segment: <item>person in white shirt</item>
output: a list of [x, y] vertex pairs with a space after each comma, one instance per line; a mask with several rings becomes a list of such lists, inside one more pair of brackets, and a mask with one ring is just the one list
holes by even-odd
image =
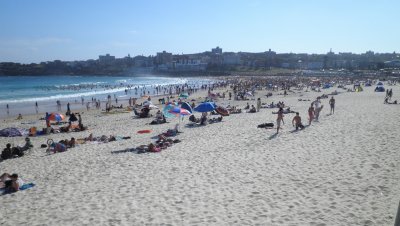
[[314, 101], [315, 111], [315, 118], [318, 122], [320, 111], [321, 111], [323, 106], [322, 107], [320, 99], [318, 96], [317, 100]]

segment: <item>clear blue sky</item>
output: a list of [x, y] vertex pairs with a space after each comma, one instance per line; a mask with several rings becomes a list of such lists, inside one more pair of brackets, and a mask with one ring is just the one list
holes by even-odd
[[400, 0], [246, 0], [141, 0], [68, 0], [64, 1], [48, 0], [1, 0], [0, 5], [0, 62], [10, 61], [26, 63], [56, 60], [78, 60], [95, 59], [101, 54], [109, 53], [117, 57], [143, 55], [148, 56], [164, 50], [175, 54], [204, 52], [219, 45], [225, 51], [263, 52], [270, 48], [279, 53], [287, 52], [300, 53], [327, 53], [331, 47], [334, 52], [349, 52], [360, 53], [370, 50], [377, 52], [400, 52], [400, 25], [399, 20]]

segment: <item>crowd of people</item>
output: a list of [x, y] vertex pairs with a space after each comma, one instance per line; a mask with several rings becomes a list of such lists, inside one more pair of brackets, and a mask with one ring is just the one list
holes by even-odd
[[[203, 89], [208, 91], [208, 98], [212, 100], [214, 98], [210, 93], [218, 88], [230, 88], [230, 90], [221, 94], [217, 93], [216, 96], [220, 98], [225, 98], [226, 93], [230, 100], [232, 98], [239, 101], [244, 100], [248, 101], [256, 95], [256, 91], [260, 89], [265, 89], [269, 91], [283, 91], [282, 96], [290, 95], [292, 89], [307, 88], [307, 90], [313, 86], [308, 79], [302, 78], [251, 78], [247, 79], [237, 78], [233, 78], [223, 82], [210, 85], [203, 85], [198, 89]], [[306, 127], [300, 113], [294, 111], [281, 100], [277, 103], [265, 104], [261, 103], [261, 98], [258, 97], [254, 105], [247, 103], [244, 109], [249, 113], [259, 113], [261, 108], [277, 108], [278, 112], [272, 112], [277, 114], [276, 123], [276, 132], [278, 135], [285, 123], [285, 114], [295, 114], [291, 121], [292, 126], [297, 130], [301, 130]], [[64, 152], [71, 148], [75, 147], [78, 141], [82, 143], [89, 142], [102, 142], [104, 143], [116, 141], [117, 137], [112, 135], [108, 136], [105, 135], [96, 137], [91, 134], [89, 136], [81, 139], [63, 139], [57, 142], [49, 140], [47, 151], [50, 153]], [[138, 146], [134, 149], [139, 153], [150, 152], [160, 152], [181, 140], [171, 138], [177, 136], [180, 132], [178, 126], [157, 136], [157, 140], [148, 144]], [[87, 128], [83, 126], [81, 114], [71, 112], [68, 104], [68, 114], [69, 118], [66, 126], [60, 127], [58, 132], [83, 131]], [[26, 145], [19, 147], [13, 147], [9, 142], [1, 154], [2, 160], [6, 159], [23, 156], [25, 152], [33, 147], [29, 138], [26, 138]], [[319, 120], [323, 105], [321, 100], [329, 96], [324, 94], [311, 102], [307, 110], [308, 118], [308, 127], [313, 122]], [[14, 174], [3, 174], [0, 179], [7, 191], [18, 191], [20, 184], [18, 175]], [[151, 108], [147, 105], [138, 106], [136, 98], [129, 98], [129, 106], [134, 105], [133, 113], [140, 118], [144, 118], [151, 117]], [[224, 119], [222, 115], [213, 118], [209, 118], [212, 113], [202, 112], [200, 118], [196, 118], [194, 114], [189, 117], [189, 121], [197, 124], [204, 125], [208, 123], [220, 122]], [[189, 93], [195, 92], [196, 88], [185, 86], [169, 86], [168, 88], [162, 87], [155, 87], [156, 91], [166, 94], [186, 91]], [[166, 118], [161, 110], [157, 110], [154, 120], [149, 124], [159, 124], [166, 123]], [[46, 134], [58, 131], [50, 124], [50, 116], [47, 112], [45, 117], [46, 123]], [[335, 109], [336, 101], [333, 95], [329, 99], [328, 103], [330, 107], [330, 114], [335, 114]], [[241, 113], [241, 109], [234, 106], [226, 106], [230, 114]], [[388, 91], [385, 99], [385, 103], [390, 103], [392, 96], [392, 90]], [[273, 127], [273, 123], [263, 123], [263, 127], [269, 128]], [[169, 95], [166, 101], [170, 102]], [[165, 99], [159, 102], [166, 103]], [[149, 94], [144, 90], [143, 94]], [[272, 94], [265, 97], [270, 98]], [[114, 102], [118, 103], [116, 97]], [[133, 86], [132, 90], [137, 90]], [[124, 139], [128, 139], [131, 137], [125, 137]], [[97, 103], [98, 99], [93, 101]]]

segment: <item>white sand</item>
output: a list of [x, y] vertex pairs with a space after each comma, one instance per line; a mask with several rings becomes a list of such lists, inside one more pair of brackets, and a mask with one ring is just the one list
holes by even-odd
[[[153, 119], [132, 119], [130, 114], [120, 114], [97, 117], [100, 113], [94, 110], [83, 115], [84, 124], [90, 126], [90, 131], [77, 133], [59, 134], [32, 138], [35, 148], [24, 157], [0, 162], [0, 172], [18, 173], [26, 181], [36, 183], [36, 187], [10, 195], [0, 196], [0, 225], [220, 225], [393, 225], [399, 199], [400, 185], [399, 149], [400, 105], [383, 105], [384, 93], [373, 93], [373, 86], [360, 93], [342, 93], [336, 96], [337, 107], [335, 115], [327, 116], [329, 108], [327, 99], [323, 99], [324, 108], [319, 122], [315, 122], [303, 131], [292, 133], [291, 121], [293, 114], [285, 115], [285, 124], [281, 134], [274, 136], [275, 130], [258, 129], [256, 125], [267, 122], [275, 122], [276, 116], [270, 113], [277, 109], [262, 109], [256, 114], [244, 113], [225, 117], [223, 122], [200, 127], [186, 128], [187, 116], [181, 126], [183, 133], [178, 136], [181, 142], [159, 153], [136, 154], [132, 153], [111, 154], [110, 150], [118, 150], [150, 143], [152, 137], [174, 126], [178, 119], [171, 119], [169, 123], [161, 125], [145, 125]], [[101, 144], [83, 144], [64, 153], [48, 155], [39, 146], [48, 139], [79, 138], [86, 136], [91, 132], [95, 135], [109, 134], [129, 136], [133, 139]], [[297, 98], [312, 99], [323, 93], [295, 93], [286, 97], [275, 95], [267, 100], [264, 91], [257, 94], [265, 102], [284, 100], [307, 121], [307, 109], [310, 102], [298, 102]], [[23, 137], [13, 138], [0, 138], [0, 148], [9, 142], [16, 144], [23, 143]], [[7, 120], [1, 123], [1, 128], [12, 126], [28, 128], [33, 125], [21, 125], [19, 121]], [[141, 129], [153, 129], [153, 133], [140, 135], [135, 132]], [[393, 87], [394, 99], [399, 99], [400, 87]], [[247, 101], [229, 101], [243, 108]], [[37, 125], [45, 125], [41, 120]]]

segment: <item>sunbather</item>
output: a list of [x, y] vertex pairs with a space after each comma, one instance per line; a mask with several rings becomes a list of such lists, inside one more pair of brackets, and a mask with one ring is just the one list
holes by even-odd
[[67, 151], [67, 146], [62, 143], [57, 143], [50, 141], [52, 142], [48, 142], [49, 144], [47, 151], [49, 153], [54, 152], [52, 153], [63, 152]]
[[249, 111], [247, 112], [250, 113], [256, 113], [256, 109], [254, 105], [251, 105], [251, 107]]
[[209, 123], [221, 122], [223, 118], [222, 114], [220, 117], [215, 118], [211, 118], [209, 121]]
[[189, 117], [189, 121], [196, 123], [199, 123], [200, 121], [200, 119], [196, 118], [193, 114]]
[[7, 173], [5, 173], [0, 176], [0, 189], [5, 189], [3, 190], [7, 193], [10, 193], [18, 191], [23, 184], [24, 186], [24, 181], [20, 178], [19, 178], [18, 174], [13, 174], [11, 175]]

